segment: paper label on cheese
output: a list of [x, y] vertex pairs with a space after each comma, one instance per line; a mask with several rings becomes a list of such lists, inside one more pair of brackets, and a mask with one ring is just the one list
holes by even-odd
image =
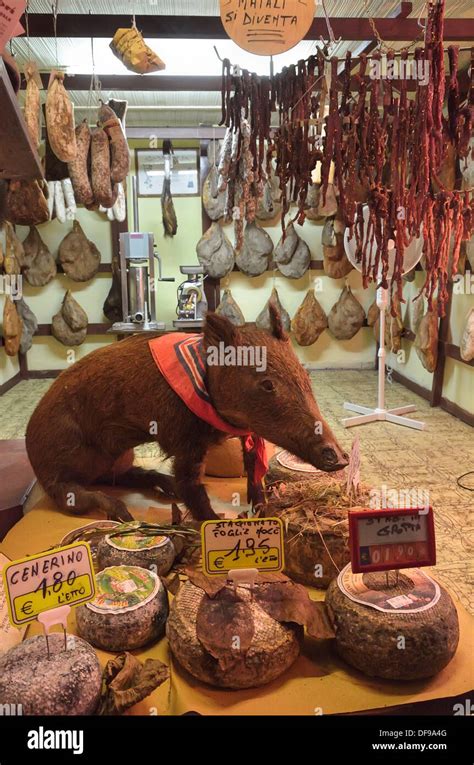
[[135, 566], [112, 566], [104, 569], [96, 575], [96, 597], [86, 605], [91, 610], [98, 613], [112, 613], [116, 614], [129, 612], [141, 607], [152, 600], [156, 595], [161, 585], [159, 577], [153, 571]]
[[395, 577], [395, 572], [390, 572], [388, 586], [384, 586], [386, 578], [385, 572], [365, 573], [353, 573], [350, 562], [340, 573], [337, 579], [337, 583], [340, 589], [350, 600], [386, 613], [394, 614], [398, 613], [409, 614], [425, 611], [433, 607], [438, 601], [440, 597], [440, 588], [436, 581], [422, 570], [417, 568], [408, 568], [399, 573], [398, 581]]
[[114, 536], [107, 535], [106, 540], [108, 544], [116, 549], [124, 551], [134, 551], [149, 550], [161, 547], [165, 545], [169, 542], [169, 537], [158, 535], [147, 536], [138, 532], [133, 534], [126, 534]]
[[280, 465], [287, 469], [310, 473], [316, 473], [320, 472], [317, 468], [310, 464], [305, 462], [296, 456], [284, 449], [275, 456]]

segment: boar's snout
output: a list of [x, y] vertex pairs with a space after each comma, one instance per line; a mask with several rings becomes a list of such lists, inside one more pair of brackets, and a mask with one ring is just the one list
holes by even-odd
[[349, 457], [347, 453], [342, 451], [337, 450], [328, 446], [322, 449], [321, 454], [321, 469], [327, 472], [331, 472], [340, 470], [347, 466], [349, 462]]

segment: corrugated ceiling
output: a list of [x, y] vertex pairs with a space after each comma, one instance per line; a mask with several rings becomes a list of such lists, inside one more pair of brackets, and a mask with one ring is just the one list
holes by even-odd
[[[218, 121], [220, 109], [220, 95], [212, 92], [181, 92], [175, 93], [134, 91], [129, 93], [104, 91], [102, 97], [126, 98], [130, 105], [127, 120], [129, 126], [159, 126], [211, 124]], [[269, 70], [269, 59], [246, 53], [229, 40], [185, 40], [155, 39], [147, 41], [167, 64], [165, 75], [220, 75], [220, 64], [213, 50], [214, 42], [222, 56], [226, 56], [243, 67], [265, 75]], [[170, 15], [219, 15], [218, 0], [149, 0], [145, 2], [118, 0], [59, 0], [59, 13], [84, 14], [131, 14]], [[69, 73], [91, 74], [93, 70], [91, 40], [59, 38], [57, 44], [53, 37], [28, 40], [24, 37], [13, 40], [13, 51], [20, 65], [31, 57], [37, 62], [41, 71], [47, 71], [58, 65]], [[390, 16], [399, 5], [398, 0], [360, 0], [356, 3], [350, 0], [327, 0], [326, 7], [330, 16]], [[128, 72], [110, 50], [108, 39], [94, 39], [95, 70], [99, 74], [127, 74]], [[288, 52], [274, 57], [275, 71], [308, 55], [315, 50], [316, 43], [304, 41]], [[93, 115], [92, 110], [83, 108], [96, 103], [96, 95], [72, 90], [71, 95], [77, 107], [77, 119]], [[447, 0], [446, 16], [471, 17], [473, 12], [473, 0]], [[29, 0], [29, 13], [51, 13], [51, 0]], [[361, 46], [361, 41], [353, 43], [340, 42], [333, 53], [342, 57], [348, 48], [356, 52]], [[424, 0], [414, 0], [412, 17], [416, 17], [423, 10]], [[316, 16], [323, 16], [321, 4], [317, 4]], [[393, 43], [395, 49], [403, 47], [404, 42]]]

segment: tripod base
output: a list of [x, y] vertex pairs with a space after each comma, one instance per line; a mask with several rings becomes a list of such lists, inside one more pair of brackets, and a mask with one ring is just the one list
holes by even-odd
[[344, 427], [350, 427], [376, 421], [387, 421], [396, 424], [420, 430], [425, 430], [425, 423], [405, 417], [399, 416], [416, 410], [416, 405], [411, 405], [403, 406], [387, 410], [383, 409], [366, 407], [355, 404], [345, 402], [343, 407], [347, 410], [359, 413], [359, 416], [351, 417], [342, 419], [342, 423]]

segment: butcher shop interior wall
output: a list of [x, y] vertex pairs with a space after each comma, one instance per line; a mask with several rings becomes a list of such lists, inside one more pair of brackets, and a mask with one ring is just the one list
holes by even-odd
[[[195, 247], [202, 233], [201, 200], [199, 196], [175, 197], [174, 202], [178, 220], [182, 222], [174, 238], [165, 237], [162, 226], [160, 200], [155, 197], [138, 196], [140, 230], [153, 232], [158, 254], [162, 257], [163, 275], [175, 278], [175, 283], [159, 283], [156, 294], [159, 318], [169, 323], [175, 318], [176, 304], [176, 286], [183, 280], [178, 266], [192, 264], [195, 260]], [[319, 299], [327, 314], [337, 300], [345, 279], [334, 280], [327, 277], [323, 271], [310, 269], [301, 279], [291, 280], [270, 271], [252, 280], [235, 271], [221, 283], [221, 287], [230, 287], [247, 320], [254, 321], [270, 294], [272, 287], [276, 286], [282, 303], [292, 317], [301, 303], [301, 296], [314, 284]], [[44, 287], [32, 287], [24, 280], [24, 296], [41, 324], [47, 324], [60, 305], [66, 289], [70, 289], [87, 314], [91, 325], [107, 322], [101, 309], [110, 287], [110, 272], [99, 272], [93, 280], [83, 283], [74, 282], [61, 272]], [[374, 364], [375, 344], [372, 328], [364, 326], [351, 340], [337, 341], [326, 331], [313, 346], [303, 347], [293, 343], [299, 357], [309, 368], [372, 368]], [[114, 335], [94, 335], [91, 330], [83, 344], [74, 349], [74, 356], [68, 355], [67, 348], [50, 336], [34, 337], [32, 347], [27, 354], [28, 369], [33, 372], [63, 369], [96, 348], [115, 340]], [[101, 214], [79, 207], [77, 216], [88, 238], [95, 242], [101, 253], [101, 264], [110, 265], [112, 251], [110, 222]], [[41, 236], [51, 252], [55, 253], [72, 224], [52, 221], [39, 226]], [[322, 260], [321, 224], [307, 220], [302, 235], [310, 248], [313, 260]], [[374, 287], [363, 290], [360, 274], [353, 269], [348, 280], [354, 294], [362, 304], [366, 313], [374, 298]], [[129, 200], [132, 192], [132, 177], [135, 173], [135, 149], [149, 148], [145, 141], [129, 140], [132, 163], [128, 184]], [[262, 224], [276, 245], [281, 235], [279, 215]], [[0, 348], [2, 359], [3, 384], [15, 375], [19, 370]], [[174, 141], [175, 147], [195, 148], [199, 146], [197, 141]], [[128, 204], [128, 228], [133, 229], [133, 206]], [[28, 229], [20, 226], [17, 231], [21, 241], [28, 235]], [[232, 223], [224, 227], [228, 236], [232, 238]], [[157, 149], [162, 148], [159, 140]]]

